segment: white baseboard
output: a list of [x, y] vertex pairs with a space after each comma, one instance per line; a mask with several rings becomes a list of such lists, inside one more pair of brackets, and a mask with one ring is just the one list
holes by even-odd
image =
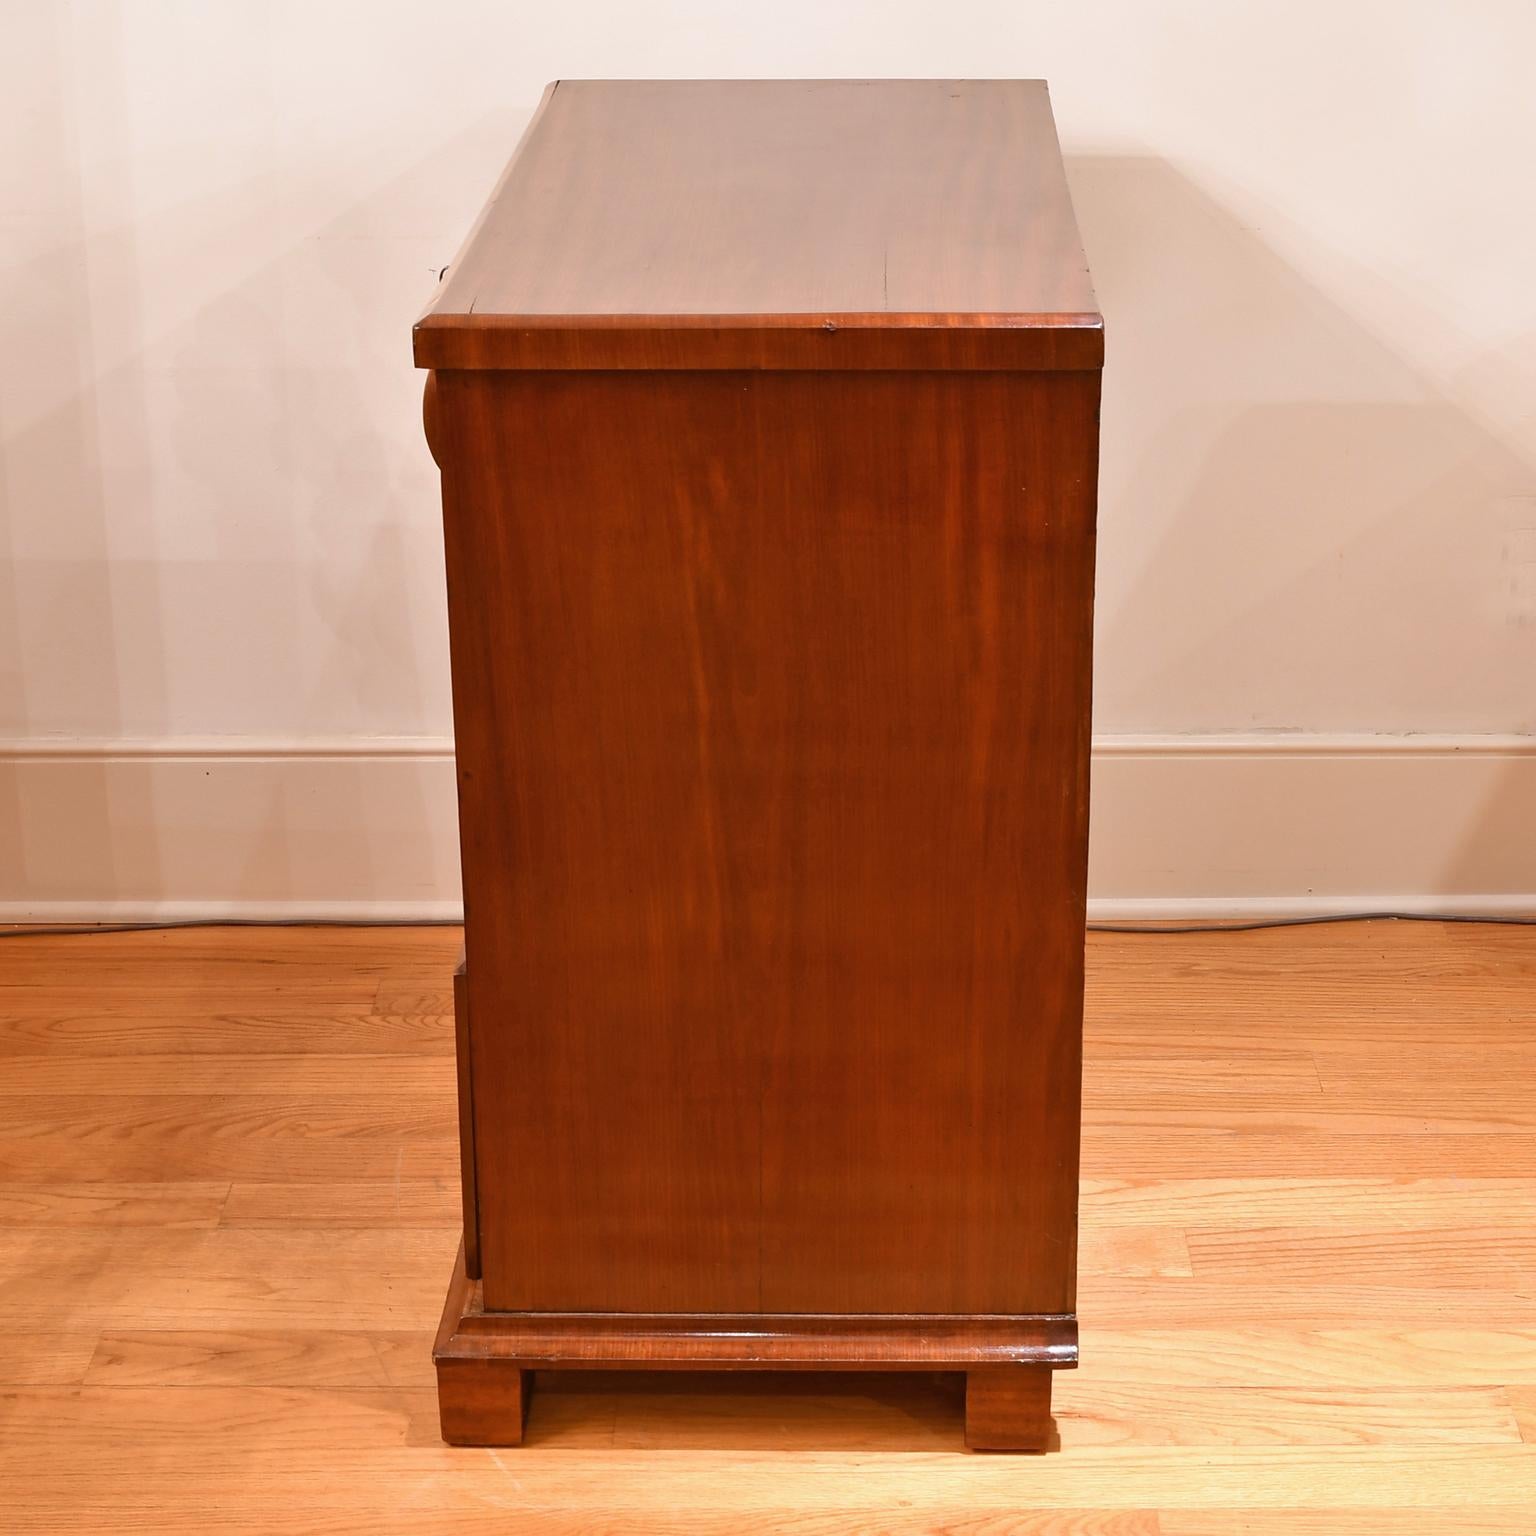
[[441, 738], [357, 738], [337, 740], [36, 741], [0, 747], [0, 920], [12, 922], [166, 921], [215, 915], [251, 919], [444, 919], [461, 914], [452, 742]]
[[[438, 738], [279, 740], [181, 738], [162, 741], [38, 740], [0, 746], [0, 921], [164, 920], [216, 915], [254, 919], [451, 919], [460, 914], [452, 743]], [[1104, 921], [1279, 915], [1380, 909], [1506, 914], [1536, 912], [1536, 738], [1523, 736], [1278, 734], [1106, 736], [1095, 740], [1091, 915]]]
[[1384, 909], [1499, 915], [1536, 911], [1536, 737], [1501, 735], [1372, 735], [1261, 733], [1244, 735], [1106, 737], [1095, 740], [1090, 885], [1092, 915], [1100, 920], [1235, 916], [1287, 916]]

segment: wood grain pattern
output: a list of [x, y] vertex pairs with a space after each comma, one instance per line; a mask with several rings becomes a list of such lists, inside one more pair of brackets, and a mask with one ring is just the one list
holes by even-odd
[[1464, 1506], [1377, 1509], [1356, 1507], [1270, 1510], [1236, 1509], [1180, 1512], [1160, 1520], [1160, 1536], [1229, 1536], [1236, 1530], [1247, 1536], [1331, 1536], [1340, 1531], [1353, 1536], [1441, 1536], [1452, 1531], [1458, 1536], [1511, 1536], [1523, 1528], [1524, 1513], [1517, 1509], [1470, 1509]]
[[1363, 1387], [1384, 1388], [1488, 1382], [1529, 1385], [1536, 1380], [1536, 1328], [1528, 1316], [1500, 1327], [1464, 1327], [1453, 1314], [1430, 1319], [1421, 1314], [1419, 1325], [1369, 1326], [1370, 1294], [1360, 1296], [1354, 1327], [1308, 1327], [1303, 1323], [1252, 1325], [1242, 1322], [1219, 1329], [1203, 1328], [1192, 1318], [1184, 1327], [1108, 1328], [1085, 1332], [1085, 1351], [1096, 1354], [1105, 1373], [1116, 1380], [1147, 1384], [1219, 1386], [1324, 1386], [1346, 1380]]
[[79, 1384], [85, 1374], [97, 1344], [96, 1332], [57, 1331], [32, 1332], [21, 1328], [0, 1330], [0, 1389]]
[[430, 1326], [407, 1331], [298, 1328], [278, 1325], [269, 1317], [253, 1329], [214, 1328], [106, 1329], [92, 1339], [95, 1352], [87, 1354], [83, 1375], [85, 1385], [124, 1388], [155, 1387], [286, 1387], [316, 1389], [320, 1402], [330, 1390], [402, 1387], [434, 1391]]
[[479, 1212], [477, 1190], [477, 1170], [469, 997], [465, 962], [461, 959], [454, 972], [453, 989], [456, 1041], [458, 1128], [460, 1147], [463, 1260], [468, 1278], [478, 1279], [481, 1273]]
[[730, 369], [1096, 368], [1103, 360], [1102, 327], [1068, 194], [1043, 81], [562, 81], [552, 84], [483, 214], [415, 332], [416, 363], [429, 368]]
[[441, 1437], [448, 1445], [515, 1446], [522, 1444], [533, 1373], [505, 1354], [493, 1353], [487, 1341], [459, 1337], [472, 1320], [468, 1314], [477, 1307], [481, 1283], [466, 1265], [466, 1243], [461, 1243], [433, 1347]]
[[1471, 1287], [1432, 1283], [1420, 1276], [1410, 1285], [1280, 1281], [1235, 1286], [1225, 1278], [1184, 1279], [1135, 1275], [1100, 1275], [1084, 1272], [1080, 1289], [1081, 1300], [1102, 1328], [1117, 1330], [1167, 1326], [1198, 1327], [1215, 1312], [1233, 1327], [1349, 1328], [1365, 1315], [1379, 1328], [1411, 1330], [1423, 1327], [1427, 1320], [1474, 1329], [1524, 1328], [1530, 1321], [1530, 1300], [1526, 1287], [1484, 1285]]
[[475, 1093], [494, 1121], [476, 1137], [486, 1304], [497, 1310], [1049, 1313], [1071, 1310], [1097, 374], [455, 374], [439, 379], [474, 1051]]
[[1504, 1224], [1485, 1228], [1451, 1225], [1384, 1231], [1340, 1231], [1333, 1227], [1197, 1231], [1188, 1234], [1193, 1273], [1199, 1277], [1223, 1278], [1239, 1272], [1259, 1272], [1278, 1282], [1315, 1281], [1366, 1284], [1407, 1284], [1430, 1270], [1444, 1283], [1455, 1285], [1493, 1284], [1526, 1289], [1536, 1282], [1536, 1230]]
[[467, 1275], [461, 1249], [435, 1345], [437, 1362], [491, 1359], [513, 1360], [527, 1367], [688, 1369], [702, 1366], [786, 1370], [833, 1368], [893, 1369], [1043, 1366], [1069, 1366], [1075, 1363], [1077, 1328], [1072, 1316], [997, 1317], [782, 1314], [491, 1313], [484, 1308], [482, 1283]]
[[230, 1190], [229, 1183], [185, 1181], [161, 1183], [0, 1183], [0, 1227], [93, 1227], [144, 1226], [160, 1228], [214, 1227], [220, 1223]]
[[[427, 443], [442, 476], [468, 954], [456, 983], [466, 1234], [458, 1289], [484, 1281], [436, 1351], [446, 1434], [517, 1443], [532, 1366], [971, 1365], [1015, 1336], [1074, 1308], [1094, 532], [1102, 335], [1041, 82], [640, 82], [556, 83], [416, 335]], [[976, 1381], [973, 1438], [994, 1448], [1044, 1443], [1049, 1383], [1010, 1373]], [[1124, 1232], [1138, 1273], [1185, 1274], [1185, 1246]], [[1071, 1365], [1071, 1345], [1051, 1345], [1033, 1365]]]
[[1311, 1178], [1303, 1177], [1201, 1178], [1083, 1179], [1080, 1189], [1081, 1207], [1092, 1214], [1091, 1231], [1128, 1225], [1166, 1228], [1343, 1227], [1365, 1232], [1480, 1225], [1529, 1228], [1536, 1205], [1536, 1179], [1525, 1177], [1396, 1177], [1382, 1174]]
[[455, 1233], [461, 1229], [463, 1210], [459, 1180], [449, 1177], [361, 1178], [276, 1182], [232, 1181], [222, 1208], [221, 1223], [226, 1226], [349, 1228], [353, 1227], [432, 1227]]
[[222, 1179], [324, 1180], [354, 1173], [406, 1177], [459, 1176], [456, 1109], [451, 1099], [418, 1100], [405, 1095], [366, 1097], [306, 1093], [301, 1086], [291, 1094], [245, 1095], [159, 1093], [140, 1097], [99, 1094], [7, 1097], [0, 1093], [0, 1120], [9, 1134], [0, 1140], [0, 1181], [51, 1182], [122, 1180], [137, 1182]]
[[1391, 1443], [1511, 1443], [1521, 1438], [1517, 1404], [1523, 1388], [1468, 1386], [1343, 1387], [1327, 1386], [1174, 1385], [1151, 1376], [1144, 1382], [1096, 1379], [1115, 1372], [1106, 1370], [1058, 1376], [1055, 1383], [1056, 1412], [1070, 1429], [1074, 1445], [1163, 1445], [1188, 1447], [1281, 1445], [1351, 1446]]
[[1089, 1177], [1122, 1176], [1153, 1179], [1190, 1177], [1243, 1180], [1256, 1166], [1270, 1176], [1315, 1182], [1345, 1171], [1358, 1175], [1412, 1178], [1536, 1176], [1536, 1134], [1481, 1122], [1432, 1115], [1419, 1118], [1418, 1125], [1434, 1127], [1415, 1134], [1411, 1126], [1394, 1130], [1378, 1126], [1352, 1133], [1339, 1129], [1337, 1121], [1306, 1125], [1287, 1120], [1282, 1127], [1261, 1113], [1243, 1115], [1238, 1132], [1218, 1117], [1170, 1128], [1165, 1112], [1152, 1136], [1133, 1108], [1103, 1124], [1096, 1118], [1084, 1122], [1083, 1170]]
[[1050, 1443], [1053, 1427], [1050, 1410], [1052, 1373], [1036, 1367], [1004, 1366], [973, 1369], [966, 1373], [965, 1444], [972, 1450], [1045, 1451]]
[[1508, 1395], [1522, 1440], [1536, 1446], [1536, 1384], [1511, 1388]]
[[[279, 1017], [288, 1092], [323, 1131], [356, 1122], [367, 1134], [320, 1134], [326, 1165], [291, 1176], [319, 1205], [272, 1226], [282, 1194], [263, 1196], [261, 1221], [222, 1249], [208, 1230], [122, 1228], [108, 1198], [99, 1221], [37, 1226], [20, 1203], [3, 1206], [0, 1269], [0, 1527], [14, 1532], [403, 1532], [672, 1533], [1029, 1536], [1527, 1536], [1536, 1495], [1536, 1332], [1528, 1286], [1513, 1290], [1492, 1247], [1485, 1274], [1428, 1249], [1408, 1285], [1297, 1275], [1279, 1284], [1255, 1265], [1212, 1278], [1084, 1273], [1083, 1368], [1056, 1378], [1054, 1412], [1062, 1454], [1020, 1462], [962, 1455], [959, 1378], [575, 1374], [540, 1377], [517, 1455], [440, 1446], [429, 1348], [450, 1257], [457, 1172], [452, 1075], [437, 1080], [431, 1104], [306, 1085], [296, 1021], [319, 1059], [353, 1051], [381, 989], [395, 1002], [430, 968], [452, 971], [458, 933], [373, 936], [400, 945], [398, 978], [377, 958], [337, 990], [338, 948], [326, 932], [225, 933], [222, 948], [315, 1001], [291, 1010], [252, 993], [244, 1017]], [[1475, 1055], [1494, 1036], [1536, 1038], [1536, 933], [1372, 925], [1357, 929], [1207, 938], [1090, 938], [1087, 1060], [1124, 1044], [1142, 1059], [1185, 1049], [1198, 1026], [1223, 1049], [1356, 1051], [1366, 1030], [1405, 1085], [1421, 1074], [1413, 1052], [1467, 1050], [1464, 1082], [1452, 1055], [1442, 1062], [1445, 1111], [1459, 1115], [1483, 1088]], [[1442, 1133], [1433, 1114], [1419, 1131], [1357, 1135], [1270, 1129], [1262, 1102], [1183, 1138], [1174, 1166], [1205, 1151], [1222, 1172], [1091, 1173], [1084, 1194], [1085, 1242], [1104, 1225], [1184, 1238], [1193, 1232], [1514, 1230], [1533, 1176], [1522, 1132]], [[27, 1018], [89, 1077], [133, 1049], [136, 1018], [156, 1020], [141, 1054], [217, 1057], [231, 1050], [217, 1010], [176, 1012], [207, 935], [113, 938], [109, 982], [88, 1009], [94, 940], [0, 940], [0, 983], [23, 968], [61, 980], [58, 1014], [38, 980]], [[373, 1240], [339, 1244], [317, 1220], [327, 1201], [391, 1210], [398, 1153], [409, 1170], [421, 1112], [448, 1127], [438, 1179], [450, 1217], [412, 1240], [382, 1220]], [[193, 1203], [222, 1181], [192, 1167], [186, 1135], [213, 1094], [189, 1090], [174, 1125], [120, 1095], [114, 1125], [140, 1128], [123, 1205], [185, 1185]], [[69, 1160], [23, 1182], [89, 1214], [116, 1176]], [[384, 1054], [416, 1055], [421, 1037], [401, 1014], [378, 1015], [379, 1049], [359, 1053], [363, 1080]], [[34, 1140], [13, 1099], [0, 1116], [0, 1153]], [[266, 1140], [255, 1120], [213, 1139], [231, 1147]], [[336, 1283], [311, 1286], [302, 1270], [332, 1252]], [[1158, 1143], [1129, 1107], [1125, 1151]], [[97, 1050], [59, 1024], [89, 1014]], [[239, 1029], [236, 1054], [259, 1051]]]
[[375, 1099], [396, 1096], [417, 1102], [438, 1098], [443, 1083], [454, 1079], [453, 1063], [438, 1055], [384, 1055], [372, 1062], [360, 1061], [356, 1054], [322, 1055], [310, 1052], [296, 1057], [276, 1052], [232, 1053], [189, 1057], [185, 1053], [120, 1055], [93, 1064], [51, 1055], [11, 1056], [4, 1061], [3, 1094], [17, 1111], [25, 1115], [24, 1099], [32, 1097], [58, 1102], [86, 1094], [108, 1098], [126, 1096], [140, 1101], [168, 1092], [235, 1101], [249, 1095], [276, 1100], [301, 1070], [311, 1095], [331, 1101], [359, 1095]]

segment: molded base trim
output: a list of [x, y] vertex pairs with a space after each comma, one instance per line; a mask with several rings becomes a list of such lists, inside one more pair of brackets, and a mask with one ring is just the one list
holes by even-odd
[[1044, 1450], [1050, 1431], [1050, 1372], [1078, 1364], [1077, 1322], [1074, 1314], [1007, 1315], [506, 1313], [484, 1310], [481, 1283], [467, 1276], [461, 1244], [434, 1347], [443, 1438], [450, 1444], [507, 1446], [521, 1443], [533, 1369], [756, 1370], [947, 1370], [968, 1372], [966, 1444], [974, 1449]]
[[466, 1276], [461, 1247], [434, 1353], [434, 1360], [507, 1359], [525, 1368], [664, 1369], [966, 1369], [977, 1366], [1037, 1365], [1055, 1369], [1076, 1366], [1078, 1355], [1076, 1316], [1069, 1314], [1032, 1315], [620, 1313], [521, 1313], [485, 1311], [481, 1283]]

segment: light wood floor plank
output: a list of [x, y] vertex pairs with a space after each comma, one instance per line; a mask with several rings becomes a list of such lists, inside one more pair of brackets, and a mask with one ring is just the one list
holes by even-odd
[[1323, 1508], [1303, 1510], [1259, 1510], [1241, 1509], [1168, 1512], [1161, 1517], [1160, 1536], [1525, 1536], [1531, 1529], [1529, 1510], [1518, 1506], [1504, 1509], [1453, 1507], [1431, 1508]]
[[1084, 1329], [1083, 1354], [1097, 1380], [1171, 1385], [1400, 1388], [1486, 1384], [1536, 1384], [1536, 1318], [1527, 1313], [1526, 1326], [1498, 1329], [1446, 1328], [1422, 1329], [1264, 1327]]
[[98, 1344], [98, 1335], [94, 1332], [0, 1330], [0, 1390], [52, 1386], [74, 1386], [82, 1382]]
[[306, 1009], [261, 1009], [216, 1010], [194, 1000], [185, 1012], [165, 1012], [157, 996], [142, 1007], [109, 1009], [94, 995], [77, 1011], [53, 1010], [25, 1013], [9, 1009], [0, 998], [0, 1063], [12, 1057], [45, 1054], [54, 1059], [77, 1057], [132, 1057], [144, 1055], [280, 1054], [453, 1055], [454, 1030], [452, 1015], [380, 1015], [368, 1003], [336, 1004]]
[[456, 1172], [433, 1178], [266, 1182], [233, 1182], [221, 1216], [222, 1225], [280, 1228], [319, 1227], [383, 1227], [428, 1226], [457, 1230], [462, 1220], [461, 1190]]
[[140, 1099], [170, 1095], [196, 1095], [202, 1097], [280, 1097], [302, 1082], [305, 1097], [328, 1100], [361, 1097], [376, 1100], [403, 1096], [417, 1102], [439, 1100], [454, 1093], [455, 1070], [452, 1058], [439, 1054], [234, 1054], [179, 1054], [59, 1058], [46, 1055], [9, 1057], [4, 1064], [4, 1096], [24, 1117], [25, 1109], [15, 1101], [31, 1096], [49, 1100], [82, 1095]]
[[1411, 1229], [1344, 1231], [1332, 1227], [1217, 1230], [1195, 1229], [1188, 1236], [1195, 1276], [1202, 1278], [1249, 1278], [1257, 1282], [1391, 1284], [1419, 1283], [1436, 1286], [1517, 1288], [1536, 1291], [1528, 1282], [1536, 1279], [1536, 1228], [1505, 1225], [1484, 1227], [1428, 1225]]
[[1085, 1445], [1159, 1445], [1197, 1447], [1268, 1445], [1493, 1444], [1518, 1442], [1521, 1429], [1507, 1389], [1494, 1387], [1429, 1387], [1421, 1384], [1396, 1388], [1327, 1387], [1175, 1386], [1167, 1382], [1131, 1384], [1102, 1379], [1113, 1370], [1112, 1355], [1105, 1371], [1081, 1371], [1057, 1383], [1054, 1408], [1064, 1449]]
[[207, 1231], [125, 1228], [98, 1231], [58, 1228], [7, 1228], [0, 1235], [0, 1328], [21, 1327], [60, 1305], [58, 1274], [72, 1276], [63, 1303], [72, 1327], [100, 1329], [318, 1327], [346, 1317], [354, 1328], [391, 1330], [421, 1325], [440, 1307], [458, 1236], [442, 1229], [307, 1230], [271, 1232], [230, 1228]]
[[219, 1222], [230, 1190], [228, 1182], [188, 1181], [141, 1183], [122, 1181], [98, 1183], [0, 1183], [0, 1229], [45, 1226], [88, 1227], [140, 1226], [167, 1229], [216, 1226]]
[[250, 1330], [173, 1328], [105, 1330], [87, 1351], [82, 1369], [84, 1384], [95, 1387], [272, 1387], [342, 1389], [397, 1387], [434, 1389], [435, 1379], [430, 1357], [433, 1329], [429, 1326], [412, 1330], [285, 1329], [266, 1326]]
[[1419, 1119], [1417, 1131], [1348, 1133], [1336, 1128], [1320, 1132], [1297, 1125], [1288, 1130], [1277, 1130], [1268, 1114], [1245, 1114], [1201, 1126], [1137, 1125], [1124, 1113], [1111, 1123], [1091, 1120], [1083, 1126], [1082, 1169], [1086, 1178], [1203, 1178], [1290, 1177], [1310, 1179], [1344, 1174], [1412, 1178], [1482, 1178], [1504, 1176], [1536, 1178], [1536, 1135], [1528, 1132], [1450, 1133], [1440, 1124]]
[[1079, 1282], [1079, 1310], [1087, 1326], [1110, 1328], [1186, 1327], [1205, 1328], [1218, 1321], [1224, 1327], [1281, 1326], [1293, 1329], [1421, 1329], [1426, 1327], [1499, 1329], [1528, 1327], [1534, 1315], [1529, 1286], [1458, 1288], [1427, 1283], [1403, 1285], [1346, 1283], [1324, 1284], [1268, 1282], [1261, 1274], [1235, 1279], [1085, 1274]]
[[1508, 1226], [1520, 1231], [1536, 1224], [1536, 1178], [1474, 1177], [1396, 1178], [1380, 1175], [1306, 1178], [1250, 1177], [1170, 1179], [1085, 1179], [1080, 1193], [1084, 1224], [1174, 1226], [1229, 1229], [1292, 1228], [1345, 1228], [1362, 1232], [1431, 1228]]
[[[367, 1446], [266, 1444], [258, 1435], [200, 1442], [196, 1461], [176, 1456], [176, 1440], [150, 1434], [133, 1450], [80, 1457], [71, 1465], [1, 1451], [9, 1497], [104, 1497], [134, 1476], [164, 1491], [173, 1506], [181, 1499], [265, 1500], [267, 1509], [299, 1508], [388, 1526], [390, 1511], [415, 1504], [426, 1490], [439, 1510], [475, 1509], [494, 1496], [509, 1520], [523, 1510], [578, 1508], [603, 1498], [621, 1501], [644, 1530], [680, 1509], [757, 1516], [787, 1508], [860, 1521], [892, 1507], [931, 1512], [949, 1507], [996, 1513], [1047, 1510], [1394, 1508], [1511, 1508], [1536, 1502], [1536, 1457], [1528, 1445], [1250, 1446], [1219, 1448], [1089, 1446], [1033, 1459], [965, 1454], [949, 1448], [856, 1455], [837, 1450], [786, 1452], [762, 1441], [753, 1449], [662, 1454], [658, 1447], [565, 1449], [532, 1439], [517, 1452], [400, 1445], [381, 1437]], [[175, 1477], [154, 1478], [155, 1468], [174, 1460]]]
[[1508, 1394], [1523, 1440], [1536, 1446], [1536, 1384], [1510, 1387]]
[[254, 1513], [259, 1500], [248, 1495], [241, 1504], [220, 1499], [216, 1490], [201, 1488], [187, 1496], [172, 1488], [153, 1502], [154, 1522], [144, 1522], [105, 1495], [84, 1503], [80, 1497], [33, 1503], [13, 1529], [19, 1532], [62, 1532], [114, 1530], [217, 1533], [221, 1536], [267, 1536], [274, 1531], [308, 1536], [357, 1536], [359, 1530], [385, 1530], [410, 1536], [505, 1536], [512, 1529], [520, 1536], [632, 1536], [639, 1530], [670, 1536], [1022, 1536], [1161, 1536], [1158, 1516], [1152, 1511], [1055, 1510], [979, 1511], [962, 1506], [911, 1511], [898, 1508], [859, 1513], [769, 1507], [751, 1512], [677, 1509], [637, 1521], [635, 1511], [614, 1505], [528, 1508], [517, 1505], [492, 1486], [473, 1502], [453, 1500], [447, 1509], [434, 1509], [427, 1494], [386, 1509], [364, 1495], [357, 1514], [280, 1506]]

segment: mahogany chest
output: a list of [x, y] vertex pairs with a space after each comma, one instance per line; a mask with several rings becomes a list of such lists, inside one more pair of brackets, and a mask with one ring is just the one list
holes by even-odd
[[467, 958], [456, 984], [465, 1232], [436, 1351], [444, 1438], [461, 1443], [518, 1443], [531, 1370], [586, 1367], [948, 1370], [967, 1373], [966, 1442], [983, 1448], [1045, 1448], [1052, 1370], [1076, 1363], [1075, 1261], [1095, 499], [1102, 332], [1041, 81], [571, 82], [554, 84], [413, 339], [427, 385], [426, 430], [443, 479]]

